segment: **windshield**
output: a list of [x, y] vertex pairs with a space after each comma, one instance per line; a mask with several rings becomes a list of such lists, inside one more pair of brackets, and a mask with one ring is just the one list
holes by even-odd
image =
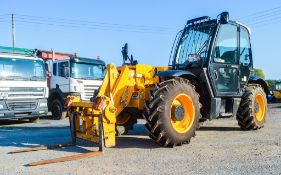
[[173, 63], [174, 68], [179, 68], [179, 69], [183, 68], [192, 67], [199, 67], [206, 62], [207, 57], [208, 53], [209, 44], [210, 44], [211, 37], [216, 26], [216, 23], [204, 22], [206, 23], [201, 23], [193, 25], [188, 26], [183, 32], [176, 48]]
[[71, 76], [72, 78], [81, 79], [98, 80], [103, 80], [105, 72], [105, 66], [103, 65], [92, 64], [78, 63], [72, 63], [71, 70]]
[[0, 57], [0, 79], [3, 80], [25, 80], [38, 81], [42, 81], [46, 80], [44, 65], [43, 61], [37, 60], [33, 60], [18, 58], [6, 58]]

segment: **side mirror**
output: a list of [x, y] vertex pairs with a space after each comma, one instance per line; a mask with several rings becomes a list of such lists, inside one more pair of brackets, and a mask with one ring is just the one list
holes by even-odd
[[69, 78], [70, 76], [70, 71], [69, 67], [65, 67], [64, 70], [64, 76], [62, 77]]
[[220, 19], [219, 20], [221, 24], [227, 24], [229, 21], [229, 13], [227, 12], [223, 12], [219, 15]]
[[196, 62], [200, 62], [201, 60], [201, 58], [199, 54], [189, 54], [188, 57], [188, 61], [191, 63]]
[[122, 51], [123, 60], [124, 64], [128, 59], [129, 58], [128, 53], [128, 45], [127, 42], [124, 46], [123, 48], [122, 46], [122, 50], [121, 53]]
[[46, 75], [50, 77], [52, 76], [52, 72], [51, 72], [48, 64], [46, 63], [45, 62], [45, 67]]

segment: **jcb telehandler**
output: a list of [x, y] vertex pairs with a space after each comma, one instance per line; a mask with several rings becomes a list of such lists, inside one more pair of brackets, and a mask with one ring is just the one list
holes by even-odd
[[[92, 102], [83, 102], [75, 97], [68, 97], [66, 105], [70, 119], [72, 138], [72, 143], [75, 144], [77, 138], [99, 143], [101, 152], [103, 146], [108, 147], [115, 146], [116, 133], [122, 134], [132, 127], [137, 117], [142, 116], [146, 119], [146, 127], [151, 138], [161, 146], [171, 147], [189, 143], [201, 121], [223, 117], [236, 117], [239, 126], [244, 130], [253, 130], [262, 128], [265, 122], [267, 110], [267, 104], [266, 95], [269, 91], [265, 81], [257, 77], [251, 77], [251, 71], [253, 67], [252, 51], [250, 40], [250, 29], [244, 25], [230, 20], [227, 12], [223, 12], [215, 19], [206, 16], [194, 19], [188, 21], [183, 30], [178, 33], [171, 54], [169, 66], [165, 67], [157, 67], [138, 63], [128, 56], [127, 45], [123, 48], [124, 65], [117, 67], [111, 64], [107, 66], [107, 72], [98, 93], [94, 95]], [[61, 158], [50, 162], [70, 160], [69, 158]], [[30, 165], [46, 164], [44, 161]], [[88, 157], [88, 155], [78, 157]]]

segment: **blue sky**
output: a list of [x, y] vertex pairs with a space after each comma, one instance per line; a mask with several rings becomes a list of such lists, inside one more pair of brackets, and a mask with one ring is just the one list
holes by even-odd
[[243, 0], [229, 1], [214, 0], [210, 1], [200, 0], [121, 0], [105, 0], [101, 1], [93, 0], [74, 1], [68, 0], [47, 0], [43, 1], [33, 0], [10, 0], [1, 2], [0, 11], [0, 45], [8, 46], [12, 46], [11, 25], [10, 14], [14, 13], [16, 21], [16, 47], [48, 49], [52, 48], [56, 51], [71, 53], [77, 52], [79, 56], [91, 57], [95, 58], [99, 55], [104, 60], [108, 63], [113, 63], [119, 66], [122, 62], [121, 48], [127, 41], [129, 44], [129, 50], [140, 63], [156, 65], [167, 65], [169, 60], [169, 56], [173, 41], [176, 34], [184, 25], [188, 19], [206, 15], [215, 17], [221, 12], [226, 10], [230, 12], [230, 18], [234, 20], [240, 21], [250, 26], [252, 30], [252, 44], [254, 55], [254, 66], [263, 69], [268, 79], [281, 79], [281, 58], [280, 54], [281, 46], [281, 35], [279, 32], [281, 28], [281, 2], [278, 0], [256, 1], [247, 1]]

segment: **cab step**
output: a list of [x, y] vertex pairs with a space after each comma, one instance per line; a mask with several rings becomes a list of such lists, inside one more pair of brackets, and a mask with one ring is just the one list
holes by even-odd
[[219, 118], [229, 118], [233, 116], [233, 113], [220, 113]]

